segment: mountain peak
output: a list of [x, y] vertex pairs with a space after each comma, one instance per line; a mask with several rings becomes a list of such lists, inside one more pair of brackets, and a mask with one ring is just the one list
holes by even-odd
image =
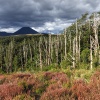
[[22, 28], [15, 32], [14, 35], [27, 34], [38, 34], [38, 32], [29, 27], [22, 27]]

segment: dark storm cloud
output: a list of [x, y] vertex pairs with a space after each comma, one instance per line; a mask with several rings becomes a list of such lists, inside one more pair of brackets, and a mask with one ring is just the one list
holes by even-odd
[[3, 27], [5, 23], [5, 26], [15, 26], [20, 25], [18, 26], [29, 25], [38, 26], [38, 25], [40, 26], [47, 21], [52, 21], [54, 20], [51, 16], [49, 11], [53, 10], [52, 9], [52, 7], [45, 5], [44, 6], [45, 2], [42, 6], [41, 3], [37, 2], [36, 2], [33, 0], [26, 0], [28, 1], [24, 0], [1, 0], [0, 3], [0, 22], [1, 20], [4, 24], [3, 23]]
[[65, 19], [69, 24], [70, 22], [70, 20], [75, 20], [75, 19], [80, 17], [81, 15], [82, 14], [86, 12], [90, 12], [98, 10], [98, 9], [100, 5], [99, 0], [94, 0], [96, 1], [90, 0], [0, 0], [0, 26], [1, 28], [18, 27], [27, 26], [36, 27], [40, 27], [45, 26], [45, 23], [50, 22], [55, 22], [56, 19], [59, 19], [63, 21], [61, 22], [65, 22]]

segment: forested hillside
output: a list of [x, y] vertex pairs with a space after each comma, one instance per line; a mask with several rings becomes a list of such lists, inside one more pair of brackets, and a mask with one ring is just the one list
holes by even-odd
[[7, 72], [7, 73], [16, 71], [35, 70], [44, 70], [64, 68], [72, 68], [70, 69], [77, 68], [91, 69], [99, 67], [100, 62], [100, 49], [99, 51], [100, 35], [99, 36], [100, 28], [99, 29], [100, 22], [100, 17], [99, 13], [94, 13], [96, 14], [89, 15], [86, 13], [79, 19], [69, 27], [65, 29], [63, 33], [61, 34], [56, 35], [48, 34], [44, 34], [28, 36], [26, 35], [20, 36], [22, 35], [17, 36], [1, 37], [0, 38], [0, 68], [1, 72]]

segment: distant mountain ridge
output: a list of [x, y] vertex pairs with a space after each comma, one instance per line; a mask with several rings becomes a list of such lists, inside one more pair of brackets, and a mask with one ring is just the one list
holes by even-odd
[[27, 34], [38, 34], [40, 33], [36, 31], [29, 27], [23, 27], [17, 31], [12, 34], [17, 35], [22, 34], [20, 35]]
[[8, 36], [13, 35], [13, 33], [1, 32], [0, 31], [0, 36]]
[[22, 35], [35, 34], [40, 34], [40, 33], [36, 31], [29, 27], [22, 27], [22, 28], [13, 33], [1, 32], [0, 31], [0, 36], [9, 36], [18, 35]]

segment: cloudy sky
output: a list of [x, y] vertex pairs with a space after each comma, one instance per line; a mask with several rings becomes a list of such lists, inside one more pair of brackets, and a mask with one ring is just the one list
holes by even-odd
[[83, 14], [87, 12], [91, 13], [95, 11], [100, 11], [100, 0], [0, 0], [0, 31], [2, 31], [13, 32], [22, 27], [27, 26], [31, 27], [34, 29], [35, 29], [40, 32], [52, 32], [57, 33], [62, 30], [66, 27], [67, 27], [72, 23], [74, 22], [76, 18], [78, 18]]

